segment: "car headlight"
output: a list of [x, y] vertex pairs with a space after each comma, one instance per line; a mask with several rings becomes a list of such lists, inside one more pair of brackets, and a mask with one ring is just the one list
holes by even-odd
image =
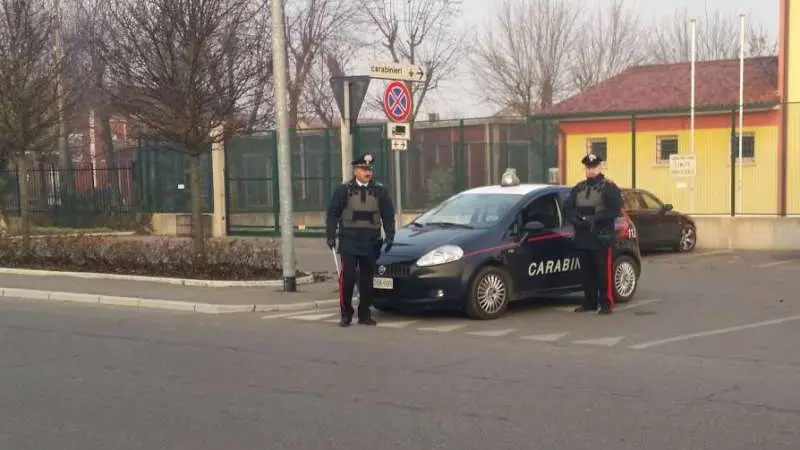
[[462, 249], [458, 246], [452, 245], [446, 245], [437, 248], [429, 252], [423, 256], [416, 262], [417, 266], [424, 267], [444, 264], [456, 261], [462, 258], [464, 253]]

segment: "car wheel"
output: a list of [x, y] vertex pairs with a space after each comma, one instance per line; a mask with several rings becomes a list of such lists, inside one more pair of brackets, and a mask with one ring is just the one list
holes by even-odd
[[638, 287], [640, 271], [639, 266], [635, 260], [629, 256], [625, 255], [621, 255], [615, 259], [612, 273], [613, 275], [614, 290], [613, 291], [615, 303], [627, 303], [631, 301]]
[[510, 295], [510, 286], [508, 274], [502, 269], [497, 267], [489, 266], [480, 270], [472, 282], [466, 308], [466, 312], [468, 316], [474, 319], [485, 320], [490, 320], [498, 318], [503, 315], [508, 306]]
[[687, 253], [692, 252], [695, 248], [697, 241], [697, 236], [696, 229], [694, 226], [687, 224], [681, 229], [680, 238], [677, 246], [675, 247], [676, 251], [683, 253]]

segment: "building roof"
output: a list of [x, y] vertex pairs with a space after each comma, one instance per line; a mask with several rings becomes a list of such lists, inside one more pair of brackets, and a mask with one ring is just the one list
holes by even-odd
[[[691, 105], [691, 64], [687, 62], [678, 63], [635, 66], [548, 109], [545, 114], [568, 114], [626, 112], [680, 109], [689, 109]], [[739, 104], [739, 59], [696, 62], [696, 108]], [[779, 101], [778, 82], [778, 57], [766, 57], [746, 58], [744, 66], [744, 104], [772, 103]]]

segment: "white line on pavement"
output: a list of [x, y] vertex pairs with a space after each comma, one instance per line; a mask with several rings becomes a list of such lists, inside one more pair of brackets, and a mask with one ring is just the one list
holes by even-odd
[[384, 328], [391, 328], [395, 329], [404, 328], [414, 323], [419, 322], [416, 320], [412, 320], [408, 321], [404, 321], [384, 322], [378, 322], [377, 326]]
[[663, 301], [660, 299], [644, 299], [644, 300], [633, 302], [622, 306], [618, 309], [622, 310], [626, 310], [658, 302]]
[[698, 252], [689, 254], [690, 256], [695, 257], [705, 257], [723, 255], [734, 253], [732, 249], [723, 249], [721, 250], [710, 251], [704, 252]]
[[767, 268], [774, 267], [787, 264], [799, 262], [797, 259], [791, 259], [789, 260], [782, 260], [774, 261], [757, 265], [757, 267], [762, 268]]
[[580, 344], [600, 346], [613, 346], [619, 343], [625, 336], [616, 336], [612, 337], [593, 339], [574, 341], [571, 342], [575, 344]]
[[439, 332], [443, 333], [447, 332], [451, 332], [464, 327], [468, 324], [457, 324], [455, 325], [447, 325], [436, 327], [432, 327], [418, 328], [419, 331]]
[[703, 332], [678, 336], [662, 340], [647, 342], [631, 346], [628, 348], [635, 349], [643, 349], [665, 344], [675, 342], [689, 340], [694, 338], [711, 336], [767, 326], [779, 324], [792, 321], [800, 320], [800, 315], [796, 315], [779, 319], [748, 324]]
[[469, 335], [485, 337], [503, 337], [517, 330], [515, 329], [502, 329], [498, 330], [490, 330], [484, 331], [472, 332], [466, 333]]
[[565, 332], [566, 333], [548, 334], [538, 335], [524, 336], [520, 337], [520, 339], [536, 341], [541, 342], [555, 342], [569, 334]]
[[302, 315], [289, 316], [288, 318], [294, 320], [298, 320], [315, 321], [331, 317], [336, 314], [330, 313], [326, 313], [322, 314]]

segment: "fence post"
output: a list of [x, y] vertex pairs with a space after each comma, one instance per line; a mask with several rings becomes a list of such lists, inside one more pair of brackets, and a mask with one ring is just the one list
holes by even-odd
[[281, 229], [280, 222], [280, 206], [279, 185], [278, 174], [279, 176], [278, 165], [278, 151], [277, 130], [272, 130], [272, 141], [273, 145], [272, 158], [272, 168], [273, 175], [272, 179], [273, 183], [273, 212], [275, 231], [279, 233]]
[[543, 184], [547, 182], [547, 176], [546, 157], [548, 144], [547, 139], [547, 128], [546, 121], [543, 117], [541, 120], [541, 130], [542, 134], [541, 138], [541, 142], [540, 163], [542, 175], [542, 182]]
[[324, 133], [325, 147], [324, 168], [323, 166], [324, 180], [324, 186], [323, 190], [324, 196], [324, 201], [327, 202], [330, 198], [332, 194], [331, 186], [332, 174], [332, 159], [330, 143], [330, 128], [326, 127]]
[[731, 175], [730, 180], [731, 208], [730, 213], [731, 217], [735, 217], [736, 203], [736, 192], [735, 188], [736, 182], [735, 170], [736, 162], [736, 153], [734, 145], [736, 141], [736, 120], [737, 116], [734, 108], [731, 113], [731, 126], [730, 159], [731, 163], [730, 172]]
[[637, 182], [636, 176], [637, 174], [636, 165], [637, 167], [636, 154], [636, 117], [634, 113], [631, 117], [631, 134], [632, 138], [631, 143], [632, 180], [631, 187], [636, 190]]
[[461, 172], [462, 176], [459, 183], [460, 187], [459, 191], [467, 190], [467, 182], [469, 178], [467, 157], [465, 147], [465, 128], [464, 119], [461, 119], [459, 123], [459, 142], [458, 146], [460, 155], [461, 167]]

